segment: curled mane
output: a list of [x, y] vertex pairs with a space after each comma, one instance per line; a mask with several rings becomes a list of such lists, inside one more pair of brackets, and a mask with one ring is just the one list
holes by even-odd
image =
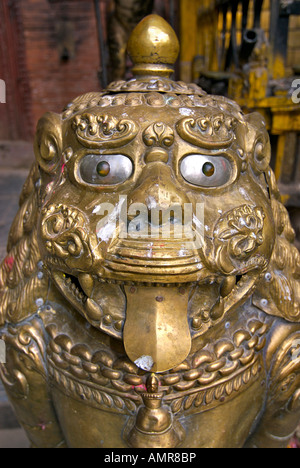
[[291, 322], [300, 322], [300, 253], [294, 244], [295, 238], [295, 233], [291, 225], [288, 213], [281, 201], [280, 195], [273, 172], [269, 168], [267, 176], [276, 231], [276, 239], [274, 249], [268, 269], [263, 278], [260, 282], [253, 298], [253, 303], [267, 313], [273, 315], [281, 317]]
[[47, 279], [45, 278], [40, 265], [40, 254], [37, 241], [38, 192], [40, 176], [38, 165], [34, 163], [23, 187], [19, 202], [19, 209], [10, 230], [7, 247], [7, 254], [0, 266], [0, 325], [4, 325], [7, 322], [15, 323], [20, 321], [33, 314], [37, 309], [36, 301], [43, 298], [43, 294], [47, 288]]

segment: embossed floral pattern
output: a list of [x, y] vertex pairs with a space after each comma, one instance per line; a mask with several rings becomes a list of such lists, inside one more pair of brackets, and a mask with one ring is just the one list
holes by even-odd
[[227, 274], [237, 269], [248, 270], [258, 266], [263, 266], [265, 260], [263, 256], [259, 255], [256, 251], [264, 242], [263, 232], [265, 215], [261, 207], [253, 207], [249, 205], [243, 205], [230, 211], [219, 220], [214, 231], [215, 247], [215, 259], [216, 263], [221, 270]]
[[263, 243], [263, 235], [262, 233], [264, 221], [264, 215], [260, 207], [256, 207], [252, 210], [247, 204], [239, 209], [235, 210], [228, 215], [227, 220], [227, 226], [220, 230], [219, 235], [219, 239], [223, 241], [228, 241], [230, 254], [238, 258], [244, 258], [254, 251], [257, 247]]
[[167, 125], [162, 122], [156, 122], [148, 127], [143, 134], [143, 140], [147, 146], [151, 146], [156, 145], [170, 147], [174, 142], [174, 131]]
[[108, 147], [112, 148], [129, 142], [137, 135], [137, 125], [132, 121], [123, 119], [119, 120], [109, 115], [101, 115], [89, 113], [84, 113], [75, 117], [73, 123], [73, 127], [77, 135], [78, 139], [84, 146], [96, 148], [104, 144]]
[[69, 267], [73, 268], [80, 258], [80, 264], [90, 268], [92, 261], [89, 245], [88, 236], [85, 226], [85, 216], [77, 210], [60, 204], [52, 204], [45, 208], [42, 212], [44, 216], [41, 233], [46, 249], [51, 256], [65, 261]]

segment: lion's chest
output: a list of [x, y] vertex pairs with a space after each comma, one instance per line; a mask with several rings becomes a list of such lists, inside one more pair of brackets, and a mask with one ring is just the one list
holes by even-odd
[[[262, 354], [269, 326], [255, 317], [243, 330], [239, 328], [233, 333], [231, 339], [224, 337], [216, 341], [213, 346], [206, 346], [194, 351], [178, 368], [157, 375], [159, 379], [159, 391], [162, 395], [162, 406], [169, 415], [172, 423], [180, 424], [184, 433], [184, 447], [192, 447], [243, 446], [254, 420], [258, 417], [263, 406], [266, 376], [263, 364]], [[146, 391], [148, 373], [139, 369], [123, 353], [121, 344], [105, 339], [101, 343], [101, 335], [92, 333], [79, 324], [64, 319], [64, 327], [60, 322], [48, 324], [46, 328], [49, 335], [49, 341], [47, 349], [47, 362], [49, 379], [55, 409], [68, 444], [72, 447], [128, 447], [128, 434], [135, 423], [137, 414], [144, 405], [143, 395]]]

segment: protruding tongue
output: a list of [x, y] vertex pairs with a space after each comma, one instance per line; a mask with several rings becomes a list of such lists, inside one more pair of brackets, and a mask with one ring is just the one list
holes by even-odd
[[126, 319], [124, 327], [123, 336], [125, 349], [128, 356], [137, 366], [145, 370], [153, 372], [163, 372], [173, 368], [180, 364], [188, 355], [191, 349], [191, 337], [188, 322], [188, 305], [189, 287], [184, 288], [180, 288], [125, 286], [127, 301]]

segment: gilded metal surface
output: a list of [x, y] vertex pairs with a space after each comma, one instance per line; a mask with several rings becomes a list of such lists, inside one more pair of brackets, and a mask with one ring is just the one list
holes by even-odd
[[143, 58], [144, 37], [136, 36], [138, 30], [146, 31], [149, 56], [155, 51], [161, 35], [173, 35], [162, 18], [150, 15], [132, 35], [139, 73], [132, 81], [112, 83], [104, 93], [90, 93], [78, 98], [60, 115], [48, 113], [39, 122], [35, 142], [36, 159], [20, 198], [20, 208], [10, 232], [7, 255], [0, 268], [1, 337], [5, 342], [7, 353], [6, 363], [1, 364], [1, 377], [21, 423], [26, 430], [33, 447], [285, 447], [299, 420], [300, 368], [299, 252], [293, 244], [294, 234], [270, 167], [270, 142], [263, 121], [258, 114], [244, 115], [237, 104], [225, 98], [207, 95], [197, 86], [173, 82], [168, 75], [175, 56], [168, 40], [158, 48], [163, 60], [156, 59], [149, 75], [149, 60]]

